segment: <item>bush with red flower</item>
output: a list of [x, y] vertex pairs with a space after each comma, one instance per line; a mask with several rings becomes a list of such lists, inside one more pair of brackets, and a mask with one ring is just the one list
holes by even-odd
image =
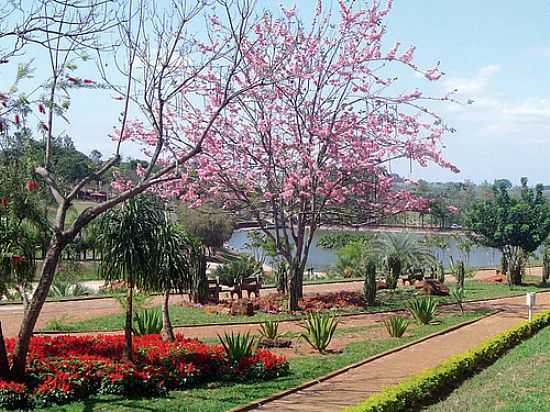
[[[113, 394], [127, 396], [162, 396], [169, 390], [186, 388], [202, 383], [221, 380], [240, 381], [250, 381], [276, 378], [288, 372], [288, 364], [284, 358], [263, 350], [258, 349], [254, 355], [245, 358], [236, 366], [229, 361], [220, 345], [208, 345], [194, 339], [188, 339], [178, 334], [174, 342], [162, 342], [159, 335], [134, 336], [135, 357], [134, 364], [127, 364], [122, 358], [123, 336], [81, 336], [33, 337], [29, 351], [29, 366], [25, 383], [0, 382], [0, 408], [13, 409], [66, 403], [98, 394]], [[14, 339], [6, 339], [7, 352], [13, 351]]]

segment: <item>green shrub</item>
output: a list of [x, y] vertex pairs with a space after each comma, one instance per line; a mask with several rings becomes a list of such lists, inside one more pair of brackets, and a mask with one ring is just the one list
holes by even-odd
[[404, 334], [407, 329], [409, 325], [409, 321], [399, 316], [396, 315], [384, 320], [384, 324], [388, 333], [391, 337], [395, 337], [400, 338]]
[[436, 401], [450, 392], [466, 379], [491, 364], [519, 343], [535, 334], [541, 329], [550, 325], [550, 310], [534, 317], [533, 323], [522, 322], [520, 326], [508, 330], [486, 341], [474, 348], [461, 354], [452, 356], [434, 368], [428, 369], [408, 379], [397, 385], [387, 388], [364, 401], [343, 411], [347, 412], [394, 412], [416, 410]]
[[424, 297], [418, 297], [413, 300], [409, 301], [406, 306], [412, 317], [420, 324], [427, 324], [431, 322], [434, 318], [437, 307], [437, 302], [430, 297], [426, 296]]
[[279, 323], [278, 321], [276, 321], [268, 320], [261, 324], [260, 325], [260, 335], [266, 339], [275, 340], [280, 336], [278, 331]]
[[335, 316], [328, 313], [314, 312], [307, 315], [305, 322], [302, 327], [306, 330], [300, 334], [300, 337], [304, 339], [315, 349], [321, 353], [325, 352], [333, 337], [339, 321]]
[[161, 332], [162, 328], [162, 319], [158, 310], [154, 309], [146, 309], [139, 312], [136, 312], [134, 316], [134, 324], [132, 329], [134, 334], [139, 336], [151, 334], [157, 334]]
[[215, 276], [219, 278], [221, 284], [230, 287], [236, 286], [242, 279], [262, 274], [262, 267], [250, 256], [243, 255], [237, 259], [223, 265], [217, 267], [213, 274]]
[[234, 334], [232, 331], [231, 334], [225, 333], [223, 337], [218, 335], [219, 340], [223, 347], [227, 357], [234, 366], [239, 363], [241, 359], [255, 354], [257, 346], [257, 342], [254, 336], [251, 336], [249, 331], [245, 334], [238, 333]]

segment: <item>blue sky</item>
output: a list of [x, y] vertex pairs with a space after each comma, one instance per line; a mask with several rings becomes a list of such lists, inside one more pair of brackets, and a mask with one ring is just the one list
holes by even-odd
[[[445, 156], [463, 171], [456, 175], [436, 167], [422, 168], [415, 166], [410, 173], [408, 164], [393, 164], [392, 168], [407, 177], [444, 181], [469, 179], [478, 182], [506, 177], [518, 184], [520, 176], [527, 176], [532, 183], [542, 182], [550, 185], [550, 2], [546, 0], [532, 0], [525, 2], [506, 0], [395, 0], [393, 10], [387, 19], [388, 33], [388, 48], [397, 39], [405, 46], [412, 44], [417, 46], [416, 61], [420, 66], [429, 67], [436, 61], [441, 61], [441, 68], [446, 74], [431, 90], [440, 94], [458, 87], [462, 101], [475, 100], [473, 105], [443, 105], [439, 111], [447, 121], [457, 132], [446, 137]], [[117, 120], [121, 105], [102, 93], [80, 91], [73, 101], [71, 124], [65, 127], [81, 150], [87, 153], [96, 148], [107, 156], [113, 148], [108, 135]], [[313, 9], [314, 0], [277, 1], [261, 0], [261, 6], [274, 7], [296, 4], [298, 13], [306, 15]], [[122, 150], [127, 155], [139, 155], [135, 148], [128, 146]], [[419, 86], [418, 79], [413, 79], [409, 87]], [[0, 84], [6, 83], [4, 72]]]

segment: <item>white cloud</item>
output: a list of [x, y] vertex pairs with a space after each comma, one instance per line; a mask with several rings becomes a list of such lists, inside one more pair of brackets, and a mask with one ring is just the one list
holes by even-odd
[[451, 77], [444, 80], [443, 85], [447, 90], [458, 90], [461, 96], [465, 96], [468, 98], [474, 98], [485, 92], [492, 76], [501, 70], [501, 66], [497, 65], [489, 65], [481, 68], [474, 76], [468, 77]]

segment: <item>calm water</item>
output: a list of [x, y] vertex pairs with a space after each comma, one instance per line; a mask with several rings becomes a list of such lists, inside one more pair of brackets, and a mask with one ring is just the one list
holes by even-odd
[[[336, 256], [332, 250], [320, 248], [316, 246], [317, 240], [327, 231], [318, 231], [315, 235], [309, 255], [308, 262], [308, 267], [312, 267], [317, 271], [324, 271], [336, 262]], [[496, 249], [481, 247], [473, 247], [466, 265], [474, 267], [494, 267], [498, 265], [501, 257], [500, 252]], [[443, 261], [445, 266], [449, 268], [452, 257], [455, 262], [463, 257], [457, 247], [457, 241], [450, 236], [448, 242], [448, 247], [443, 256]], [[247, 242], [247, 235], [248, 231], [242, 230], [234, 233], [231, 239], [227, 242], [229, 246], [243, 252], [252, 252], [244, 246]], [[441, 249], [433, 249], [432, 251], [437, 258], [441, 255]], [[409, 234], [418, 238], [419, 240], [423, 239], [425, 235], [421, 234]]]

